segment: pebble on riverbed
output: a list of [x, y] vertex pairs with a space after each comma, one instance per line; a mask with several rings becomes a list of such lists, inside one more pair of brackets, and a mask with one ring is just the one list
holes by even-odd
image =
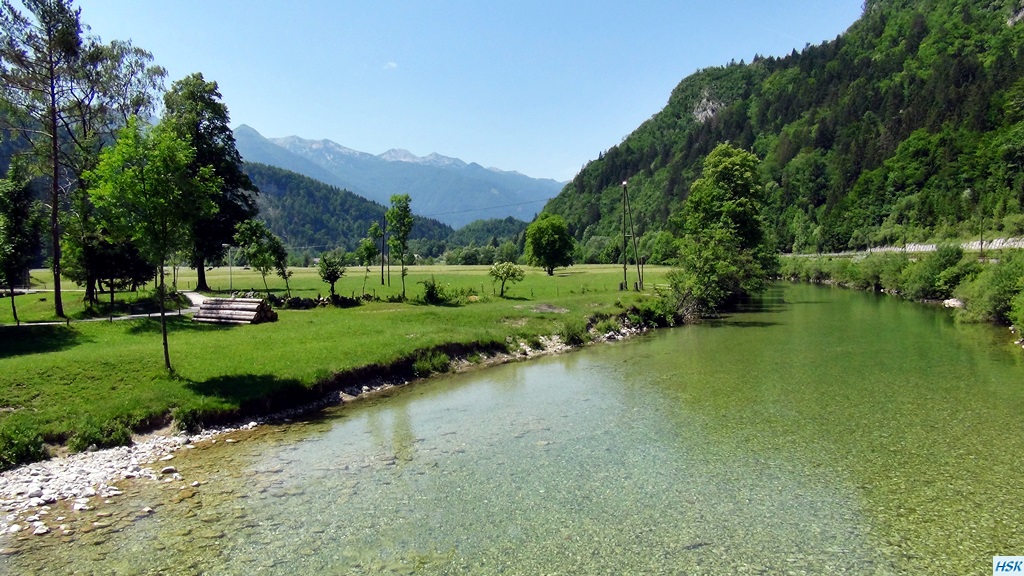
[[[91, 452], [84, 452], [65, 457], [29, 464], [0, 474], [0, 511], [7, 513], [0, 517], [0, 534], [21, 532], [31, 526], [37, 532], [41, 527], [32, 525], [25, 518], [39, 513], [38, 509], [61, 500], [72, 500], [72, 509], [78, 512], [93, 510], [88, 499], [97, 497], [107, 499], [120, 496], [123, 492], [109, 483], [128, 478], [160, 479], [162, 475], [148, 465], [173, 458], [173, 452], [189, 444], [203, 441], [228, 432], [256, 427], [258, 422], [250, 422], [243, 426], [226, 429], [213, 429], [191, 436], [183, 434], [153, 437], [133, 445]], [[169, 473], [180, 478], [175, 467], [167, 466], [162, 469], [172, 468]]]
[[[204, 441], [217, 442], [217, 437], [234, 431], [251, 429], [264, 422], [290, 422], [289, 416], [306, 413], [316, 408], [354, 398], [343, 391], [334, 393], [313, 404], [290, 410], [236, 427], [214, 428], [195, 434], [157, 435], [130, 446], [81, 453], [31, 464], [0, 473], [0, 512], [8, 513], [0, 518], [0, 534], [21, 531], [29, 526], [24, 519], [40, 508], [61, 500], [73, 500], [72, 508], [78, 513], [95, 509], [89, 503], [90, 498], [111, 498], [121, 495], [121, 491], [108, 483], [131, 478], [141, 478], [166, 482], [179, 481], [183, 479], [174, 466], [158, 466], [159, 472], [149, 465], [172, 460], [177, 449], [191, 448]], [[524, 344], [513, 354], [495, 354], [485, 364], [500, 363], [518, 358], [556, 353], [569, 349], [557, 336], [538, 338], [542, 345], [536, 349]], [[593, 335], [593, 341], [614, 340], [642, 333], [644, 328], [630, 326], [627, 321], [619, 331]], [[407, 382], [390, 382], [383, 380], [362, 388], [364, 392], [374, 392]], [[224, 438], [225, 443], [234, 444], [238, 439]], [[153, 510], [146, 508], [142, 512], [149, 515]]]

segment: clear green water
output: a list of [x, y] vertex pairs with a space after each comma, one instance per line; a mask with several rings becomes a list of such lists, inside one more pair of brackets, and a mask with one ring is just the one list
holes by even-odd
[[[0, 541], [21, 551], [0, 559], [0, 573], [168, 574], [988, 574], [993, 554], [1024, 555], [1024, 445], [1024, 355], [1010, 347], [1005, 329], [954, 325], [946, 312], [868, 294], [804, 286], [779, 286], [758, 306], [717, 323], [678, 329], [556, 357], [430, 381], [383, 398], [331, 411], [315, 421], [231, 435], [238, 443], [199, 447], [174, 459], [185, 482], [127, 484], [125, 495], [92, 511], [67, 514], [74, 536], [49, 535], [20, 542]], [[147, 505], [156, 510], [151, 516], [136, 512]]]

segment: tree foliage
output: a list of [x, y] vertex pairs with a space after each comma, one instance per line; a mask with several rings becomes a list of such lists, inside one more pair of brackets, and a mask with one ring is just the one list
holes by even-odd
[[329, 253], [326, 253], [321, 255], [318, 265], [318, 271], [322, 280], [330, 285], [330, 296], [335, 296], [335, 283], [342, 278], [346, 271], [340, 258]]
[[283, 243], [267, 226], [264, 222], [257, 220], [247, 220], [237, 224], [234, 242], [239, 248], [239, 253], [251, 267], [260, 271], [268, 297], [270, 293], [266, 279], [267, 275], [273, 270], [279, 271], [286, 270], [287, 252]]
[[500, 282], [499, 296], [504, 297], [507, 283], [513, 284], [522, 281], [525, 277], [525, 273], [523, 269], [511, 262], [506, 261], [492, 265], [488, 273], [496, 282]]
[[836, 39], [779, 57], [757, 57], [749, 64], [731, 64], [702, 70], [682, 80], [673, 91], [665, 108], [586, 166], [544, 210], [564, 216], [572, 233], [585, 247], [593, 237], [615, 237], [621, 221], [620, 182], [629, 178], [632, 210], [641, 236], [670, 228], [670, 215], [683, 209], [705, 159], [721, 143], [728, 142], [763, 159], [757, 170], [766, 186], [763, 219], [782, 251], [833, 251], [915, 241], [987, 234], [1016, 235], [1024, 206], [1024, 27], [1011, 19], [1019, 6], [1009, 2], [930, 0], [917, 3], [883, 0], [869, 3], [860, 19]]
[[414, 220], [411, 210], [411, 199], [408, 194], [402, 195], [392, 195], [391, 200], [391, 206], [386, 213], [386, 217], [390, 235], [388, 240], [389, 252], [391, 256], [397, 253], [401, 266], [402, 290], [402, 298], [406, 299], [406, 291], [405, 278], [407, 274], [407, 254], [409, 238], [414, 224]]
[[542, 213], [528, 227], [526, 231], [526, 251], [527, 261], [532, 265], [544, 268], [549, 276], [553, 274], [554, 269], [558, 267], [569, 266], [574, 263], [574, 242], [564, 219], [560, 215], [549, 213]]
[[763, 290], [776, 271], [777, 265], [773, 247], [766, 239], [761, 218], [763, 187], [758, 171], [759, 162], [753, 154], [722, 143], [705, 160], [702, 175], [694, 183], [681, 215], [683, 222], [676, 224], [684, 233], [679, 256], [679, 266], [670, 275], [670, 283], [680, 313], [686, 318], [706, 314], [732, 299]]
[[[116, 41], [104, 45], [99, 38], [83, 35], [79, 9], [73, 8], [71, 0], [29, 0], [21, 3], [25, 11], [20, 11], [10, 0], [0, 3], [0, 116], [4, 127], [14, 135], [14, 151], [34, 160], [36, 171], [47, 181], [50, 216], [50, 255], [55, 276], [62, 274], [64, 245], [73, 244], [77, 255], [91, 252], [81, 243], [100, 240], [100, 232], [94, 222], [83, 175], [96, 167], [101, 149], [110, 144], [131, 115], [145, 115], [152, 111], [155, 93], [161, 89], [165, 70], [151, 64], [152, 55], [128, 42]], [[78, 261], [70, 264], [86, 271], [83, 275], [87, 303], [94, 301], [96, 275], [88, 268], [89, 262]], [[54, 304], [57, 315], [63, 316], [63, 301], [59, 282], [55, 285]]]
[[[62, 182], [68, 178], [62, 169], [60, 153], [60, 120], [71, 103], [71, 83], [82, 48], [80, 10], [72, 9], [71, 0], [28, 0], [24, 2], [28, 16], [19, 11], [10, 0], [4, 0], [0, 5], [0, 93], [7, 118], [14, 121], [9, 125], [29, 142], [34, 156], [40, 159], [39, 167], [49, 180], [50, 228], [53, 249], [52, 266], [55, 279], [60, 277], [61, 254], [60, 249], [61, 234], [59, 219], [62, 196]], [[64, 316], [60, 285], [57, 281], [54, 292], [55, 311], [58, 316]]]
[[218, 208], [215, 213], [194, 223], [191, 233], [190, 260], [198, 275], [197, 290], [208, 290], [205, 274], [205, 263], [222, 259], [238, 223], [255, 217], [258, 213], [255, 197], [258, 190], [243, 170], [242, 158], [236, 148], [227, 107], [222, 101], [217, 83], [205, 80], [201, 73], [195, 73], [173, 83], [170, 90], [164, 95], [165, 117], [172, 125], [179, 136], [188, 139], [196, 150], [192, 170], [196, 172], [204, 167], [210, 167], [221, 183], [215, 199]]
[[168, 350], [165, 311], [166, 287], [164, 269], [172, 254], [187, 247], [190, 228], [197, 219], [203, 218], [217, 210], [213, 198], [220, 181], [208, 167], [193, 172], [194, 150], [187, 141], [178, 137], [168, 124], [162, 122], [147, 132], [134, 115], [123, 130], [119, 132], [117, 143], [103, 152], [96, 170], [85, 174], [92, 185], [91, 192], [93, 201], [115, 238], [131, 241], [147, 261], [158, 269], [161, 318], [165, 368], [172, 369]]
[[34, 200], [32, 190], [24, 179], [13, 166], [9, 171], [7, 178], [0, 179], [0, 285], [8, 286], [12, 313], [16, 324], [20, 324], [15, 301], [15, 285], [24, 284], [32, 261], [32, 256], [39, 244], [43, 226], [43, 216], [39, 204]]

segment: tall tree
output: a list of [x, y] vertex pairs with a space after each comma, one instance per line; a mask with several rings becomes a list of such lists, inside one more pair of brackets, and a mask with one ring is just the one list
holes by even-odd
[[64, 313], [60, 283], [61, 261], [61, 233], [59, 216], [63, 189], [69, 183], [60, 161], [60, 118], [64, 115], [71, 97], [71, 79], [74, 75], [82, 47], [80, 10], [72, 8], [72, 0], [21, 0], [30, 16], [23, 15], [10, 0], [3, 0], [0, 5], [0, 100], [4, 107], [4, 115], [10, 122], [9, 127], [29, 142], [36, 157], [43, 159], [49, 184], [50, 233], [52, 246], [52, 268], [54, 276], [54, 303], [56, 315], [63, 317]]
[[702, 176], [694, 182], [682, 211], [673, 215], [673, 222], [684, 231], [678, 268], [672, 271], [669, 280], [676, 298], [677, 310], [685, 317], [696, 317], [710, 312], [731, 299], [763, 290], [777, 268], [777, 259], [773, 247], [766, 236], [761, 218], [764, 190], [758, 170], [760, 161], [753, 154], [726, 144], [720, 144], [705, 159]]
[[[162, 92], [166, 71], [161, 67], [152, 64], [152, 54], [125, 41], [114, 41], [104, 45], [97, 37], [85, 39], [69, 92], [68, 104], [60, 118], [63, 145], [61, 149], [62, 163], [76, 180], [70, 194], [70, 202], [63, 207], [62, 232], [62, 267], [66, 277], [73, 271], [74, 280], [85, 288], [85, 300], [88, 305], [97, 302], [96, 285], [102, 279], [108, 279], [109, 267], [103, 260], [90, 256], [109, 252], [115, 244], [105, 236], [102, 223], [96, 221], [83, 174], [97, 167], [101, 150], [114, 142], [117, 131], [124, 127], [131, 116], [146, 117], [154, 111], [157, 93]], [[129, 253], [132, 249], [125, 244], [121, 244]], [[101, 272], [98, 267], [108, 268]]]
[[411, 199], [408, 194], [391, 196], [391, 205], [386, 214], [386, 220], [390, 227], [391, 233], [388, 243], [390, 253], [398, 252], [401, 265], [402, 289], [402, 298], [406, 299], [406, 287], [405, 278], [407, 274], [406, 261], [406, 253], [408, 249], [408, 242], [414, 221], [410, 207]]
[[16, 324], [20, 325], [15, 302], [15, 286], [26, 277], [34, 255], [39, 245], [43, 222], [38, 204], [33, 198], [32, 190], [26, 181], [18, 172], [16, 168], [12, 166], [6, 179], [0, 179], [0, 284], [8, 284], [12, 313]]
[[213, 200], [220, 183], [211, 168], [205, 167], [196, 173], [192, 170], [195, 153], [188, 141], [179, 137], [167, 123], [162, 122], [149, 131], [144, 131], [136, 117], [132, 117], [125, 128], [119, 132], [117, 143], [103, 152], [97, 170], [88, 173], [93, 201], [112, 227], [116, 236], [131, 239], [150, 263], [158, 269], [161, 328], [165, 369], [172, 370], [168, 348], [165, 303], [166, 294], [165, 265], [173, 252], [185, 248], [189, 237], [188, 233], [196, 219], [206, 217], [217, 209]]
[[567, 224], [561, 216], [550, 213], [542, 213], [528, 227], [526, 231], [526, 253], [529, 264], [542, 267], [550, 277], [556, 267], [573, 265], [574, 260], [573, 255], [574, 245], [573, 238], [569, 233]]
[[178, 135], [189, 139], [196, 151], [191, 167], [194, 174], [208, 165], [222, 182], [215, 199], [218, 209], [214, 214], [194, 222], [191, 233], [190, 260], [198, 275], [197, 289], [209, 291], [205, 271], [206, 263], [223, 258], [227, 244], [231, 242], [238, 224], [256, 216], [258, 212], [255, 200], [257, 189], [242, 169], [242, 158], [236, 147], [233, 133], [229, 126], [229, 115], [227, 107], [222, 101], [217, 82], [206, 81], [201, 73], [194, 73], [174, 83], [164, 97], [165, 118], [172, 123]]

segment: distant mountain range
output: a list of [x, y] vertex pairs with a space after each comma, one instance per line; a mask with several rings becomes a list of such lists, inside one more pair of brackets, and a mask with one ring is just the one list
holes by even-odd
[[379, 155], [375, 155], [350, 149], [329, 140], [309, 140], [294, 136], [282, 138], [265, 138], [250, 126], [242, 125], [234, 130], [237, 148], [245, 161], [261, 163], [286, 169], [352, 192], [387, 206], [393, 194], [410, 194], [414, 213], [436, 219], [457, 228], [476, 220], [513, 217], [529, 222], [543, 206], [545, 201], [558, 195], [564, 184], [550, 179], [535, 179], [516, 172], [484, 167], [434, 153], [424, 157], [419, 157], [405, 150], [393, 149]]

